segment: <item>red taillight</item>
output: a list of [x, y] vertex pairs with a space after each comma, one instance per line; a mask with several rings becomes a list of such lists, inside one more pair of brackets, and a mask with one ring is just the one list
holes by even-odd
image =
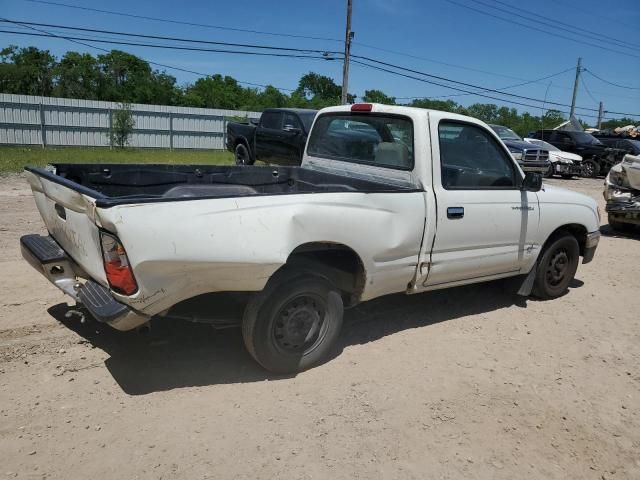
[[351, 111], [366, 112], [371, 112], [372, 110], [372, 106], [374, 106], [370, 103], [356, 103], [351, 106]]
[[105, 272], [110, 286], [115, 292], [126, 295], [131, 295], [137, 291], [138, 287], [131, 268], [124, 248], [116, 237], [104, 232], [100, 232], [101, 245], [102, 249]]

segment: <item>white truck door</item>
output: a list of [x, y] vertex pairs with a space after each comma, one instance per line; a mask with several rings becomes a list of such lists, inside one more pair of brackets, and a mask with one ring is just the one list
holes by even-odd
[[423, 270], [422, 287], [437, 288], [454, 284], [513, 275], [530, 266], [537, 253], [535, 242], [539, 219], [537, 194], [520, 190], [522, 173], [508, 151], [495, 135], [481, 124], [449, 119], [445, 116], [431, 114], [430, 122], [433, 163], [433, 187], [437, 202], [437, 226], [428, 271]]

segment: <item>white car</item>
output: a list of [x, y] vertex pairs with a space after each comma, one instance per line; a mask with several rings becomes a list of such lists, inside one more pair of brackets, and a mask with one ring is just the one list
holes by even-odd
[[341, 328], [344, 308], [398, 291], [411, 294], [520, 275], [520, 294], [549, 299], [565, 294], [581, 259], [584, 264], [592, 260], [600, 237], [596, 201], [584, 195], [545, 184], [535, 172], [524, 174], [502, 141], [485, 123], [473, 118], [440, 111], [373, 104], [356, 104], [323, 109], [315, 118], [300, 167], [54, 164], [48, 168], [26, 168], [36, 204], [51, 236], [27, 235], [21, 239], [23, 255], [37, 270], [66, 293], [81, 302], [96, 319], [121, 330], [133, 329], [156, 316], [187, 318], [227, 326], [234, 322], [241, 326], [247, 349], [260, 364], [273, 372], [297, 372], [321, 363], [330, 354]]
[[535, 145], [543, 148], [549, 151], [549, 159], [552, 164], [549, 170], [545, 173], [545, 177], [551, 177], [555, 174], [561, 175], [564, 178], [569, 178], [582, 175], [582, 166], [583, 158], [579, 155], [561, 150], [555, 146], [545, 141], [532, 138], [525, 138], [524, 140]]

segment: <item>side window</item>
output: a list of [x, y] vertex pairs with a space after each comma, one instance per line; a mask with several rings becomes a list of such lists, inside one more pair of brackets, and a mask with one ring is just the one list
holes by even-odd
[[264, 112], [261, 117], [260, 124], [263, 128], [272, 129], [276, 129], [280, 130], [282, 127], [282, 113], [278, 112]]
[[439, 138], [442, 184], [445, 189], [473, 189], [514, 188], [516, 184], [516, 172], [511, 157], [485, 129], [469, 124], [443, 121], [439, 125]]
[[285, 128], [289, 127], [301, 129], [301, 126], [299, 121], [296, 115], [289, 113], [285, 113], [284, 118], [283, 128]]

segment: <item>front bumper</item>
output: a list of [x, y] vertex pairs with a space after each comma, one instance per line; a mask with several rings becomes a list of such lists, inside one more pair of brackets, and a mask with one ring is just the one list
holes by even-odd
[[141, 314], [127, 306], [115, 300], [108, 289], [92, 280], [88, 280], [84, 283], [79, 283], [77, 273], [81, 271], [80, 267], [70, 258], [51, 236], [43, 236], [31, 233], [20, 238], [22, 257], [33, 267], [53, 284], [76, 301], [82, 303], [97, 321], [108, 324], [119, 330], [129, 330], [148, 322], [149, 317]]
[[587, 234], [584, 251], [583, 260], [583, 264], [589, 263], [593, 260], [601, 235], [600, 231], [595, 231]]
[[552, 162], [546, 161], [518, 161], [521, 168], [524, 172], [532, 172], [543, 173], [547, 172]]
[[554, 165], [555, 173], [562, 175], [582, 175], [582, 165], [578, 164], [569, 164], [555, 163]]

